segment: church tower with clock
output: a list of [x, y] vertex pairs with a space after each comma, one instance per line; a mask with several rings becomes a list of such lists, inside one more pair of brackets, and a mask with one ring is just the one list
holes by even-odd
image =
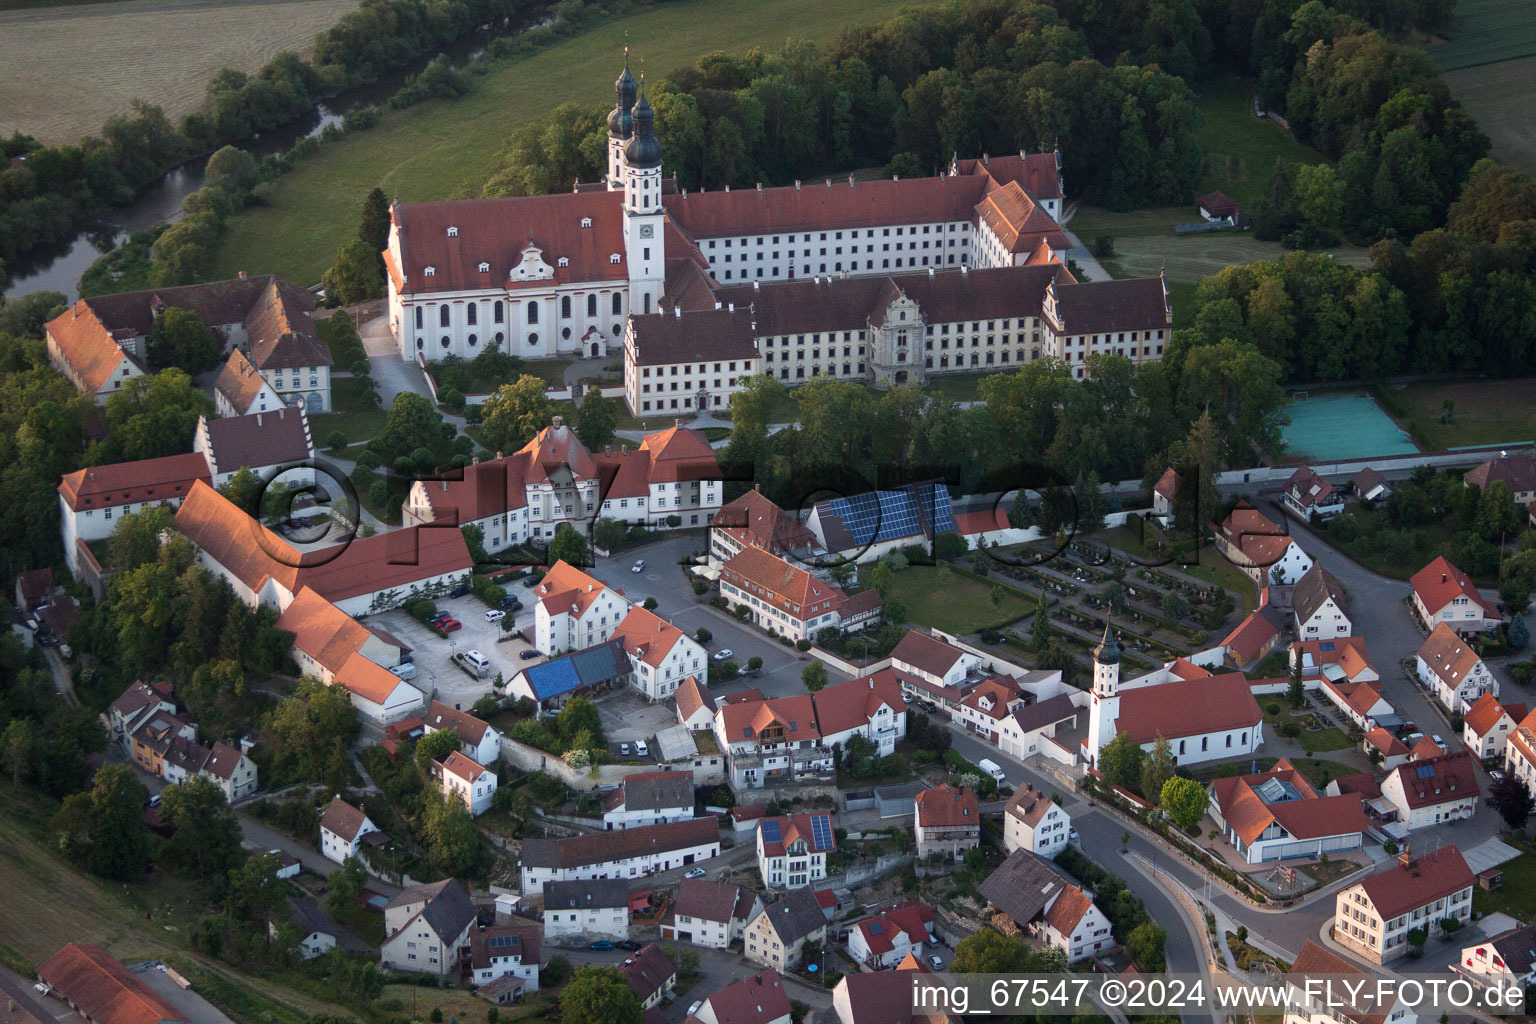
[[633, 114], [633, 134], [623, 148], [624, 224], [629, 284], [629, 311], [633, 316], [657, 312], [664, 283], [663, 211], [661, 201], [662, 146], [655, 137], [653, 111], [644, 93], [644, 78], [642, 74]]

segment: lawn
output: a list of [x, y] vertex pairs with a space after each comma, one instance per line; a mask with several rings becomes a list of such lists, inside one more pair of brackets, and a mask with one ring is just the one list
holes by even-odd
[[[905, 606], [909, 621], [948, 632], [966, 634], [1014, 621], [1032, 612], [1035, 605], [1016, 590], [1000, 584], [989, 584], [965, 572], [942, 566], [913, 566], [895, 574], [891, 597]], [[1001, 606], [994, 606], [991, 599], [992, 586], [1002, 586], [1004, 600]]]
[[1324, 163], [1325, 156], [1296, 140], [1289, 131], [1273, 121], [1254, 116], [1252, 109], [1252, 87], [1249, 83], [1228, 77], [1212, 79], [1196, 99], [1200, 115], [1195, 134], [1205, 160], [1198, 194], [1219, 190], [1234, 198], [1242, 208], [1250, 209], [1267, 195], [1277, 160], [1282, 159], [1293, 164]]
[[1457, 18], [1445, 41], [1427, 50], [1443, 70], [1472, 68], [1536, 55], [1536, 19], [1532, 19], [1529, 4], [1508, 0], [1460, 0], [1456, 8]]
[[626, 38], [650, 75], [663, 74], [719, 49], [743, 53], [755, 47], [777, 50], [790, 37], [824, 45], [849, 25], [874, 24], [912, 6], [937, 6], [940, 0], [860, 0], [836, 5], [804, 0], [760, 0], [754, 4], [729, 0], [686, 0], [614, 20], [523, 59], [494, 65], [468, 97], [455, 101], [433, 101], [386, 115], [377, 127], [327, 146], [279, 181], [270, 205], [237, 214], [223, 244], [216, 277], [234, 276], [235, 270], [277, 274], [302, 285], [317, 281], [340, 245], [355, 235], [361, 203], [375, 185], [401, 201], [423, 201], [477, 195], [483, 183], [494, 171], [510, 134], [522, 125], [542, 118], [558, 105], [569, 100], [595, 107], [612, 104], [612, 86]]
[[[1291, 722], [1303, 727], [1301, 733], [1291, 741], [1300, 744], [1309, 756], [1315, 753], [1350, 749], [1353, 745], [1348, 734], [1338, 728], [1326, 728], [1314, 731], [1306, 729], [1300, 717], [1295, 716], [1282, 695], [1266, 698], [1260, 703], [1264, 709], [1264, 720], [1269, 729], [1268, 734], [1272, 740], [1286, 740], [1276, 730], [1276, 726]], [[1279, 704], [1278, 714], [1271, 714], [1268, 709], [1271, 704]], [[1254, 678], [1265, 678], [1255, 674]]]
[[20, 130], [47, 143], [65, 143], [99, 131], [107, 117], [129, 113], [130, 102], [138, 98], [162, 107], [173, 123], [204, 104], [208, 80], [224, 66], [252, 73], [283, 49], [307, 52], [315, 36], [356, 6], [356, 0], [134, 0], [120, 3], [40, 8], [0, 12], [0, 101], [0, 136]]
[[1525, 852], [1520, 856], [1499, 866], [1503, 872], [1503, 886], [1497, 890], [1485, 891], [1480, 888], [1474, 889], [1474, 911], [1480, 914], [1502, 912], [1526, 923], [1536, 918], [1536, 853], [1529, 842], [1505, 832], [1499, 839]]
[[[1433, 450], [1479, 445], [1508, 445], [1527, 444], [1536, 439], [1536, 377], [1514, 380], [1476, 380], [1434, 383], [1419, 383], [1386, 391], [1385, 396], [1391, 410], [1407, 423], [1410, 432]], [[1454, 401], [1452, 423], [1440, 423], [1445, 399]]]
[[328, 435], [337, 429], [347, 436], [349, 443], [373, 439], [383, 428], [387, 418], [387, 411], [376, 405], [372, 397], [371, 383], [361, 378], [333, 378], [332, 385], [333, 412], [310, 417], [311, 434], [318, 446], [326, 444]]

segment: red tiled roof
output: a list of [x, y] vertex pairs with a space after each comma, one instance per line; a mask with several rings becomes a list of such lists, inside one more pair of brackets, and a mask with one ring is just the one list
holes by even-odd
[[921, 671], [942, 679], [964, 655], [963, 651], [939, 639], [915, 630], [908, 630], [892, 651], [891, 660], [909, 664]]
[[999, 506], [980, 511], [959, 513], [954, 515], [956, 530], [961, 536], [968, 537], [989, 532], [1009, 529], [1011, 525], [1006, 511]]
[[390, 696], [400, 687], [409, 685], [383, 667], [359, 653], [350, 655], [335, 674], [334, 684], [343, 686], [351, 693], [379, 705], [386, 704]]
[[779, 698], [726, 703], [718, 710], [717, 716], [722, 723], [727, 743], [735, 743], [757, 738], [764, 730], [776, 725], [782, 728], [785, 740], [790, 741], [818, 739], [822, 735], [816, 724], [816, 711], [810, 693]]
[[[765, 841], [763, 845], [766, 856], [783, 856], [788, 848], [797, 841], [803, 841], [807, 853], [832, 852], [836, 850], [836, 840], [830, 825], [830, 815], [824, 813], [796, 814], [773, 817], [765, 817], [759, 820], [758, 827], [761, 836], [764, 824], [778, 822], [779, 841]], [[827, 845], [821, 846], [817, 844], [812, 820], [819, 817], [827, 818], [829, 823], [826, 833]]]
[[1492, 692], [1484, 692], [1463, 716], [1464, 725], [1478, 736], [1486, 736], [1507, 713], [1505, 709]]
[[254, 364], [263, 369], [281, 369], [293, 367], [328, 366], [333, 363], [329, 348], [320, 339], [312, 317], [314, 303], [308, 292], [273, 276], [243, 318]]
[[1241, 666], [1258, 657], [1265, 647], [1279, 635], [1280, 630], [1263, 612], [1262, 608], [1247, 616], [1221, 643]]
[[532, 592], [551, 614], [569, 613], [579, 618], [608, 588], [606, 583], [591, 576], [578, 568], [560, 560], [553, 565]]
[[53, 573], [50, 567], [22, 572], [18, 576], [17, 585], [23, 599], [29, 606], [39, 603], [51, 593], [54, 581]]
[[703, 818], [580, 835], [558, 840], [527, 840], [523, 848], [523, 865], [569, 869], [719, 842], [719, 825], [714, 816]]
[[1011, 182], [989, 192], [974, 209], [978, 220], [988, 227], [1010, 253], [1030, 252], [1043, 240], [1062, 235], [1057, 223], [1029, 197], [1017, 182]]
[[228, 401], [238, 415], [247, 413], [263, 388], [268, 386], [267, 381], [241, 350], [235, 348], [225, 362], [214, 382], [214, 390]]
[[690, 193], [668, 199], [664, 206], [671, 218], [694, 239], [870, 227], [885, 225], [930, 224], [971, 221], [973, 209], [993, 184], [981, 177], [936, 177], [858, 182], [834, 181], [773, 188]]
[[790, 1001], [780, 975], [770, 967], [756, 975], [745, 978], [713, 993], [706, 997], [717, 1024], [767, 1024], [791, 1014]]
[[1158, 736], [1169, 739], [1254, 727], [1262, 721], [1262, 713], [1243, 676], [1237, 672], [1129, 689], [1121, 692], [1117, 729], [1129, 733], [1137, 743], [1153, 742]]
[[1235, 200], [1220, 191], [1214, 191], [1200, 197], [1197, 201], [1197, 206], [1204, 209], [1209, 214], [1216, 217], [1228, 216], [1239, 212], [1239, 207]]
[[1383, 727], [1377, 726], [1365, 734], [1364, 741], [1382, 753], [1384, 757], [1407, 756], [1409, 752], [1408, 747], [1394, 735]]
[[450, 753], [448, 757], [438, 762], [445, 773], [450, 773], [468, 782], [473, 782], [486, 772], [486, 768], [456, 749]]
[[1415, 654], [1442, 681], [1453, 688], [1459, 685], [1477, 666], [1482, 660], [1456, 633], [1449, 623], [1440, 622]]
[[145, 369], [142, 362], [127, 353], [113, 337], [112, 331], [91, 308], [87, 300], [81, 299], [68, 311], [45, 325], [45, 331], [66, 363], [80, 379], [83, 389], [93, 394], [103, 389], [125, 359], [141, 369]]
[[706, 480], [720, 478], [717, 456], [701, 434], [694, 430], [676, 425], [646, 436], [637, 451], [649, 458], [648, 483]]
[[1172, 328], [1171, 313], [1163, 280], [1159, 277], [1091, 281], [1055, 287], [1057, 334], [1067, 336]]
[[1046, 910], [1043, 916], [1046, 924], [1063, 936], [1070, 938], [1083, 917], [1092, 906], [1092, 900], [1077, 886], [1068, 884]]
[[332, 673], [338, 672], [348, 658], [359, 651], [371, 634], [369, 629], [309, 587], [302, 587], [276, 622], [276, 628], [295, 634], [294, 645]]
[[1171, 466], [1161, 475], [1154, 487], [1154, 493], [1171, 501], [1175, 497], [1179, 478], [1177, 473]]
[[1479, 793], [1473, 758], [1466, 750], [1420, 758], [1398, 766], [1392, 772], [1400, 779], [1406, 805], [1411, 810], [1471, 798], [1475, 799]]
[[1308, 676], [1318, 674], [1325, 665], [1337, 665], [1347, 678], [1353, 679], [1368, 671], [1375, 671], [1369, 660], [1366, 639], [1362, 636], [1349, 636], [1330, 640], [1297, 641], [1291, 645], [1291, 650], [1311, 658], [1310, 669], [1303, 663], [1303, 670]]
[[92, 467], [75, 471], [63, 477], [57, 490], [72, 510], [77, 511], [159, 500], [170, 500], [187, 497], [196, 481], [208, 482], [211, 478], [206, 460], [201, 454], [193, 452], [150, 459]]
[[489, 727], [488, 723], [470, 714], [448, 706], [441, 701], [433, 700], [423, 718], [424, 725], [436, 731], [445, 730], [455, 732], [463, 743], [477, 746], [482, 742]]
[[679, 714], [684, 720], [690, 717], [701, 708], [708, 710], [712, 715], [716, 708], [715, 701], [707, 687], [691, 674], [680, 684], [675, 696], [675, 700]]
[[1005, 813], [1032, 827], [1038, 824], [1043, 818], [1056, 804], [1041, 791], [1034, 788], [1032, 784], [1025, 782], [1012, 795], [1005, 806]]
[[817, 579], [807, 571], [780, 558], [763, 549], [749, 546], [742, 549], [722, 565], [721, 579], [800, 620], [808, 620], [838, 609], [846, 598], [844, 592], [836, 586]]
[[976, 686], [962, 701], [962, 705], [981, 715], [997, 721], [1007, 716], [1011, 710], [1010, 704], [1020, 700], [1017, 690], [1006, 686], [994, 679], [986, 679]]
[[[1287, 978], [1303, 979], [1316, 975], [1365, 975], [1365, 971], [1346, 959], [1308, 939], [1293, 963]], [[1386, 1024], [1391, 1007], [1373, 1013], [1374, 1005], [1369, 1003], [1363, 1008], [1332, 1007], [1326, 1012], [1335, 1014], [1356, 1024]]]
[[898, 683], [887, 671], [827, 687], [812, 695], [817, 721], [822, 735], [828, 736], [866, 725], [882, 705], [890, 707], [894, 715], [903, 713], [908, 709]]
[[915, 799], [915, 820], [918, 827], [979, 826], [979, 804], [975, 791], [961, 787], [951, 787], [946, 783], [922, 791]]
[[1311, 467], [1303, 466], [1297, 469], [1288, 480], [1286, 486], [1286, 493], [1303, 507], [1309, 509], [1328, 502], [1336, 493], [1334, 486], [1317, 474]]
[[1336, 682], [1325, 677], [1320, 684], [1332, 693], [1337, 695], [1338, 700], [1355, 712], [1363, 716], [1368, 716], [1376, 705], [1385, 698], [1379, 682]]
[[1487, 460], [1463, 475], [1464, 482], [1485, 490], [1492, 482], [1503, 482], [1515, 494], [1536, 490], [1536, 455], [1525, 455]]
[[168, 1021], [185, 1023], [187, 1018], [117, 960], [98, 947], [70, 942], [38, 969], [38, 976], [55, 990], [94, 1024], [161, 1024]]
[[642, 948], [624, 961], [618, 969], [637, 998], [644, 1002], [676, 979], [677, 969], [668, 957], [654, 941]]
[[1496, 609], [1482, 597], [1468, 576], [1441, 555], [1411, 577], [1410, 583], [1417, 596], [1433, 617], [1453, 599], [1464, 596], [1481, 606], [1489, 617], [1499, 617]]
[[[1320, 795], [1286, 759], [1282, 758], [1270, 771], [1241, 777], [1217, 779], [1212, 784], [1213, 797], [1223, 817], [1246, 845], [1257, 841], [1271, 824], [1278, 823], [1295, 839], [1301, 840], [1364, 832], [1367, 826], [1359, 795], [1347, 793], [1332, 797]], [[1271, 779], [1277, 779], [1291, 786], [1300, 797], [1266, 804], [1258, 789]]]
[[895, 947], [893, 936], [905, 933], [909, 945], [929, 941], [928, 927], [936, 920], [936, 916], [931, 909], [920, 901], [911, 902], [881, 912], [877, 915], [860, 920], [851, 926], [859, 930], [870, 953], [878, 956], [893, 951]]
[[797, 550], [815, 544], [814, 534], [795, 516], [786, 512], [754, 488], [723, 506], [711, 522], [712, 528], [724, 529], [742, 542], [777, 553], [784, 550]]
[[1450, 845], [1367, 877], [1358, 883], [1382, 919], [1389, 920], [1473, 886], [1474, 876], [1457, 846]]
[[1056, 153], [1034, 153], [959, 159], [952, 163], [952, 172], [962, 175], [984, 175], [1000, 185], [1012, 181], [1018, 181], [1032, 197], [1038, 200], [1057, 199], [1063, 198], [1060, 186], [1060, 172]]
[[285, 407], [273, 410], [203, 421], [199, 428], [206, 431], [208, 458], [216, 472], [232, 472], [243, 467], [256, 468], [303, 461], [315, 455], [304, 407]]
[[364, 811], [344, 801], [338, 796], [334, 796], [321, 818], [320, 826], [350, 843], [356, 838], [366, 819], [366, 815]]
[[673, 649], [685, 636], [682, 630], [639, 605], [634, 605], [611, 634], [610, 640], [623, 644], [626, 653], [653, 667], [659, 667]]

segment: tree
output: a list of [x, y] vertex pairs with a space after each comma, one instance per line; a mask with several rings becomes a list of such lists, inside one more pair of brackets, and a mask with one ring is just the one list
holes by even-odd
[[1536, 800], [1525, 780], [1507, 771], [1503, 778], [1493, 783], [1489, 792], [1489, 803], [1502, 817], [1510, 829], [1518, 831], [1524, 828], [1536, 804]]
[[802, 670], [802, 682], [808, 692], [819, 692], [827, 685], [829, 680], [827, 671], [823, 663], [818, 660], [814, 660]]
[[168, 307], [156, 316], [148, 333], [146, 351], [150, 367], [157, 370], [172, 366], [178, 367], [192, 374], [202, 373], [218, 365], [223, 348], [218, 339], [194, 312], [176, 307]]
[[556, 718], [554, 723], [556, 731], [563, 739], [569, 741], [579, 733], [585, 732], [592, 736], [602, 735], [602, 726], [601, 717], [595, 705], [584, 697], [572, 697]]
[[173, 873], [199, 879], [224, 876], [244, 859], [241, 843], [242, 834], [238, 818], [226, 800], [223, 791], [208, 778], [199, 774], [167, 788], [162, 793], [161, 812], [166, 824], [174, 831], [162, 848], [162, 858]]
[[1151, 921], [1145, 921], [1131, 930], [1124, 943], [1125, 952], [1141, 971], [1156, 973], [1163, 971], [1166, 966], [1166, 946], [1167, 930]]
[[94, 788], [87, 794], [76, 794], [67, 799], [54, 819], [54, 828], [63, 848], [83, 862], [92, 873], [117, 881], [134, 882], [140, 877], [148, 849], [148, 834], [142, 817], [148, 793], [128, 766], [108, 764], [97, 770]]
[[1105, 781], [1112, 786], [1127, 787], [1139, 781], [1145, 753], [1127, 732], [1120, 732], [1099, 751], [1098, 768]]
[[1408, 931], [1405, 936], [1405, 940], [1410, 947], [1412, 955], [1416, 957], [1420, 956], [1427, 941], [1428, 935], [1427, 929], [1423, 927], [1417, 927]]
[[594, 523], [592, 529], [592, 542], [599, 548], [607, 552], [612, 553], [622, 544], [627, 533], [627, 529], [624, 523], [610, 517], [600, 517]]
[[353, 240], [340, 247], [331, 266], [323, 273], [322, 282], [328, 306], [346, 306], [382, 297], [384, 288], [379, 266], [379, 253], [360, 240]]
[[1032, 624], [1030, 646], [1038, 654], [1044, 652], [1050, 644], [1052, 633], [1049, 621], [1045, 593], [1043, 589], [1039, 598], [1035, 615]]
[[227, 145], [211, 154], [205, 169], [204, 186], [221, 190], [232, 196], [242, 196], [254, 187], [258, 180], [257, 164], [249, 152]]
[[339, 789], [351, 779], [353, 770], [348, 750], [359, 729], [357, 713], [344, 686], [327, 686], [314, 677], [304, 677], [295, 692], [268, 712], [263, 729], [263, 740], [273, 752], [267, 783], [273, 789], [300, 781], [325, 781]]
[[1176, 825], [1186, 831], [1196, 828], [1205, 812], [1209, 798], [1207, 790], [1195, 780], [1176, 776], [1165, 781], [1161, 794], [1161, 806]]
[[441, 415], [424, 396], [413, 391], [403, 391], [396, 395], [386, 416], [385, 427], [369, 446], [385, 464], [391, 464], [397, 459], [423, 448], [432, 451], [442, 443], [444, 422]]
[[108, 440], [100, 444], [97, 461], [106, 463], [154, 458], [189, 451], [199, 415], [213, 416], [213, 405], [206, 395], [195, 386], [189, 374], [178, 366], [157, 373], [131, 378], [121, 390], [114, 393], [106, 401], [105, 416]]
[[1300, 654], [1299, 650], [1293, 661], [1287, 692], [1288, 701], [1291, 707], [1298, 709], [1305, 705], [1305, 691]]
[[763, 663], [763, 659], [759, 656], [754, 655], [749, 658], [747, 664], [747, 670], [754, 673], [761, 670]]
[[358, 907], [358, 901], [367, 883], [367, 875], [363, 863], [356, 857], [346, 857], [340, 870], [332, 873], [327, 880], [328, 889], [325, 901], [326, 908], [333, 917], [340, 919], [352, 916]]
[[1507, 630], [1506, 640], [1508, 645], [1512, 650], [1519, 651], [1523, 650], [1528, 646], [1530, 639], [1529, 629], [1526, 625], [1522, 616], [1517, 614], [1512, 620]]
[[456, 732], [445, 729], [423, 736], [415, 742], [414, 757], [418, 769], [425, 778], [430, 774], [432, 763], [447, 757], [460, 748], [461, 742]]
[[1498, 542], [1504, 535], [1518, 531], [1524, 517], [1508, 485], [1501, 481], [1494, 481], [1480, 494], [1476, 518], [1476, 530], [1488, 542]]
[[570, 565], [579, 567], [593, 564], [589, 546], [586, 537], [575, 529], [570, 523], [562, 523], [558, 528], [548, 547], [547, 562], [552, 565], [562, 560]]
[[591, 450], [598, 450], [611, 442], [621, 417], [621, 406], [618, 400], [603, 396], [599, 388], [591, 388], [585, 395], [579, 409], [577, 432], [579, 439]]
[[1170, 591], [1164, 595], [1161, 604], [1162, 612], [1176, 623], [1186, 617], [1189, 613], [1189, 606], [1187, 600], [1181, 595], [1174, 591]]
[[0, 759], [11, 774], [13, 787], [18, 786], [30, 772], [35, 754], [41, 742], [36, 723], [17, 717], [12, 720], [0, 736]]
[[1000, 584], [995, 584], [990, 588], [989, 595], [989, 599], [994, 609], [1000, 610], [1007, 599], [1008, 593], [1006, 589]]
[[1144, 797], [1149, 800], [1160, 797], [1164, 784], [1175, 775], [1176, 760], [1172, 751], [1171, 742], [1158, 734], [1150, 754], [1144, 758], [1140, 773], [1141, 791]]
[[943, 561], [953, 560], [963, 557], [969, 549], [969, 545], [962, 535], [952, 532], [945, 532], [937, 535], [934, 539], [934, 554], [937, 559]]
[[1007, 974], [1022, 973], [1029, 970], [1032, 958], [1031, 950], [1021, 937], [1004, 935], [996, 930], [984, 927], [962, 939], [955, 947], [955, 956], [950, 970], [959, 973], [984, 973]]
[[1457, 931], [1462, 927], [1463, 922], [1458, 918], [1448, 916], [1440, 920], [1438, 924], [1444, 936], [1448, 939]]
[[484, 849], [471, 812], [459, 798], [444, 797], [433, 787], [422, 792], [421, 836], [427, 858], [437, 868], [449, 874], [460, 876], [474, 873], [482, 861]]
[[521, 448], [541, 430], [552, 423], [555, 407], [545, 394], [545, 382], [537, 376], [522, 373], [516, 381], [502, 385], [484, 402], [481, 431], [486, 445], [493, 450], [510, 453]]
[[884, 561], [880, 561], [868, 571], [868, 584], [888, 602], [890, 598], [890, 591], [894, 584], [894, 571]]
[[381, 254], [387, 246], [391, 220], [388, 197], [381, 188], [375, 187], [370, 191], [365, 199], [360, 220], [359, 239], [372, 253]]
[[581, 966], [575, 969], [571, 979], [559, 996], [560, 1019], [585, 1024], [639, 1024], [642, 1018], [642, 1010], [639, 1001], [622, 975], [613, 967]]
[[696, 631], [694, 639], [700, 644], [705, 645], [709, 644], [712, 638], [712, 632], [704, 627], [699, 627]]

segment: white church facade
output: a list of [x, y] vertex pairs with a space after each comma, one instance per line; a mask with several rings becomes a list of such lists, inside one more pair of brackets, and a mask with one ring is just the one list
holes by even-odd
[[[1009, 368], [1048, 356], [1062, 358], [1082, 377], [1088, 355], [1110, 351], [1139, 363], [1160, 358], [1172, 334], [1171, 307], [1163, 278], [1079, 283], [1064, 265], [1069, 242], [1057, 223], [1063, 195], [1059, 153], [955, 161], [943, 176], [688, 193], [665, 178], [653, 110], [625, 65], [609, 121], [607, 180], [550, 195], [394, 205], [386, 259], [390, 324], [403, 360], [471, 359], [490, 348], [524, 358], [624, 356], [626, 397], [635, 415], [724, 407], [741, 377], [766, 371], [792, 387], [824, 374], [889, 386], [943, 373]], [[740, 323], [692, 319], [719, 309], [741, 314]]]

